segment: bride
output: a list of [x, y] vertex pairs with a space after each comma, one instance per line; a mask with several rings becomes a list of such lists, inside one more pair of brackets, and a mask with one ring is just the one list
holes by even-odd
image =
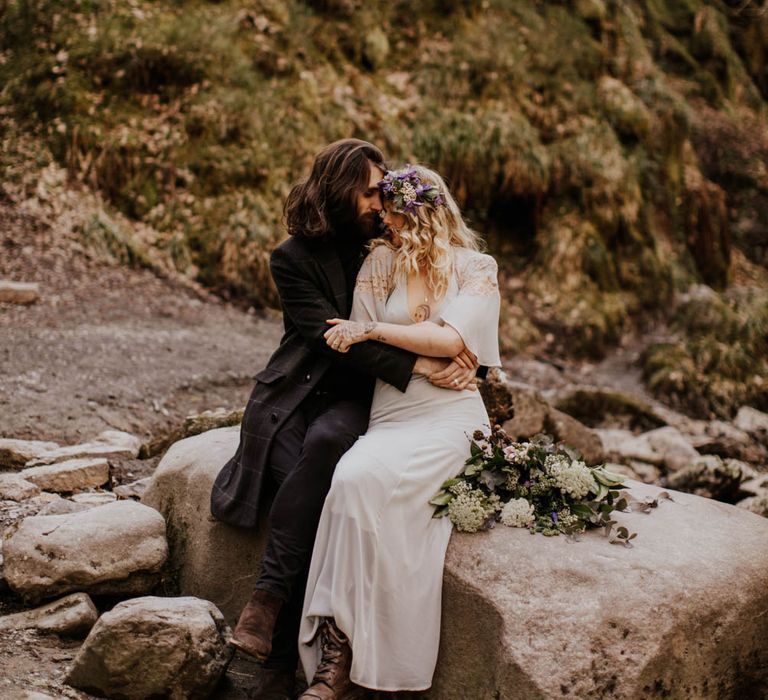
[[[457, 474], [469, 454], [471, 433], [489, 423], [487, 414], [478, 391], [446, 391], [415, 375], [404, 393], [377, 380], [368, 430], [338, 462], [317, 532], [307, 585], [299, 643], [301, 658], [310, 687], [301, 697], [305, 700], [358, 698], [365, 688], [386, 691], [423, 691], [431, 686], [439, 643], [443, 565], [451, 530], [449, 519], [432, 519], [433, 508], [428, 503], [443, 481]], [[500, 366], [498, 347], [499, 294], [495, 259], [478, 251], [478, 237], [465, 225], [458, 208], [439, 175], [421, 166], [410, 166], [387, 174], [380, 184], [389, 237], [375, 240], [357, 278], [350, 321], [331, 319], [325, 342], [336, 351], [346, 352], [352, 344], [372, 339], [428, 356], [443, 357], [462, 355], [467, 361], [489, 366]]]

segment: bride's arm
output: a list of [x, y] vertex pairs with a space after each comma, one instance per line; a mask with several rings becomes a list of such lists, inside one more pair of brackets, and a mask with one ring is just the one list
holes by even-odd
[[423, 356], [432, 357], [455, 357], [465, 349], [465, 345], [459, 333], [450, 326], [441, 326], [429, 321], [405, 325], [377, 322], [362, 323], [337, 319], [331, 319], [327, 322], [333, 326], [325, 334], [326, 341], [330, 347], [341, 352], [347, 352], [351, 345], [368, 340], [373, 340], [404, 349]]

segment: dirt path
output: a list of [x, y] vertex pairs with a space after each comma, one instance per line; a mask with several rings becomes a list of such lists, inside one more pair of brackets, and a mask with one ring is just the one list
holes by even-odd
[[258, 317], [163, 280], [146, 270], [126, 269], [90, 259], [85, 252], [69, 244], [65, 238], [8, 209], [0, 207], [0, 278], [41, 284], [41, 301], [31, 306], [0, 305], [0, 435], [6, 437], [54, 440], [65, 444], [85, 440], [108, 428], [126, 430], [145, 438], [177, 425], [187, 414], [216, 407], [242, 408], [250, 391], [253, 374], [263, 367], [280, 337], [280, 321], [274, 316]]

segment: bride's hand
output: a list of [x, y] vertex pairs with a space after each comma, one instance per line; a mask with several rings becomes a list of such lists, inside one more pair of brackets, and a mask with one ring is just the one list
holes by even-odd
[[465, 389], [476, 390], [477, 386], [476, 381], [476, 367], [469, 368], [465, 367], [454, 358], [447, 366], [446, 368], [429, 376], [428, 381], [437, 387], [461, 391]]
[[368, 340], [376, 326], [376, 322], [368, 322], [364, 323], [335, 318], [327, 321], [332, 327], [324, 334], [327, 344], [333, 349], [343, 353], [348, 352], [350, 345]]

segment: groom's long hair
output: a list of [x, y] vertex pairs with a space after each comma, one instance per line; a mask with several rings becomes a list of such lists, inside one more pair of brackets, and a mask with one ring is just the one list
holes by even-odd
[[284, 217], [289, 234], [310, 237], [325, 236], [349, 226], [355, 226], [357, 219], [357, 197], [368, 188], [370, 175], [369, 161], [386, 171], [382, 152], [371, 143], [357, 139], [344, 139], [329, 144], [315, 158], [309, 177], [292, 188], [284, 204]]

